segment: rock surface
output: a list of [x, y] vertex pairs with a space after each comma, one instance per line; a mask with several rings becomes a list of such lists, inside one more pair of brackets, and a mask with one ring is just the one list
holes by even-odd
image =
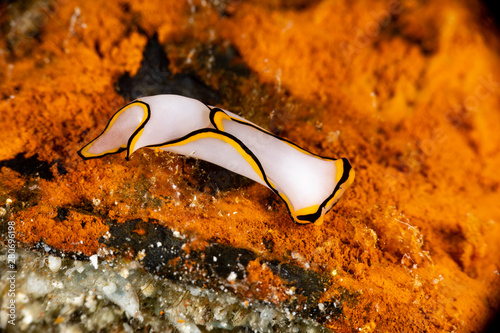
[[[0, 227], [5, 247], [8, 243], [9, 221], [14, 221], [18, 247], [45, 249], [48, 245], [53, 256], [64, 254], [87, 260], [93, 255], [137, 260], [152, 274], [177, 281], [184, 275], [200, 287], [206, 273], [207, 288], [227, 288], [227, 292], [280, 308], [299, 308], [298, 314], [337, 331], [441, 331], [474, 332], [482, 330], [500, 305], [500, 172], [500, 46], [495, 27], [478, 1], [271, 1], [109, 1], [41, 0], [0, 3], [0, 192]], [[122, 154], [84, 162], [75, 152], [102, 131], [111, 115], [137, 93], [182, 92], [228, 109], [320, 155], [349, 158], [356, 171], [356, 181], [319, 227], [294, 225], [282, 203], [267, 189], [212, 165], [187, 158], [144, 150], [136, 152], [128, 162]], [[98, 291], [118, 303], [112, 287]], [[127, 312], [137, 311], [134, 303]]]

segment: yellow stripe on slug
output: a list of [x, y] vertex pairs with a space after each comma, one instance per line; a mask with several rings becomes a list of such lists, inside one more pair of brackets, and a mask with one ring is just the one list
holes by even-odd
[[342, 159], [339, 159], [335, 161], [336, 171], [336, 183], [338, 183], [341, 179], [344, 173], [344, 164]]
[[224, 120], [232, 120], [232, 118], [226, 114], [223, 110], [219, 109], [212, 109], [210, 110], [215, 111], [212, 116], [212, 121], [214, 125], [214, 127], [224, 132], [223, 121]]

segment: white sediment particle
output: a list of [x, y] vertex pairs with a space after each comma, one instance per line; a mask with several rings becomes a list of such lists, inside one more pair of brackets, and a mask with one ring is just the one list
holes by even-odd
[[29, 296], [22, 292], [18, 292], [16, 296], [16, 301], [19, 303], [26, 304], [26, 303], [30, 302], [30, 300]]
[[190, 294], [194, 296], [198, 296], [202, 293], [202, 289], [195, 287], [191, 287], [190, 289], [189, 287]]
[[89, 258], [91, 263], [94, 267], [96, 270], [98, 267], [98, 257], [97, 255], [93, 255]]
[[187, 237], [179, 232], [180, 231], [174, 230], [173, 233], [173, 235], [175, 238], [184, 239]]
[[107, 295], [109, 295], [113, 294], [116, 290], [117, 288], [115, 283], [111, 282], [102, 287], [103, 292]]
[[129, 269], [128, 269], [124, 267], [125, 268], [122, 268], [119, 272], [119, 273], [122, 277], [126, 279], [130, 274], [130, 273]]
[[264, 320], [272, 320], [276, 315], [276, 311], [270, 308], [265, 308], [261, 310], [260, 317]]
[[114, 272], [107, 272], [105, 277], [101, 277], [96, 284], [97, 289], [110, 301], [121, 307], [126, 312], [128, 316], [142, 320], [139, 310], [139, 299], [134, 289], [130, 283], [120, 275]]
[[64, 274], [67, 276], [69, 277], [67, 278], [71, 278], [74, 271], [78, 269], [76, 267], [72, 267], [74, 268], [67, 269]]
[[60, 269], [62, 261], [61, 258], [50, 255], [48, 258], [48, 265], [49, 269], [53, 272], [57, 272]]
[[95, 295], [90, 295], [86, 297], [85, 304], [84, 304], [87, 309], [89, 309], [90, 312], [94, 312], [96, 310], [97, 304], [96, 298]]
[[142, 249], [142, 250], [138, 252], [136, 258], [137, 260], [141, 260], [145, 258], [146, 254], [145, 249]]
[[[97, 253], [98, 257], [106, 257], [112, 255], [113, 255], [113, 250], [109, 248], [103, 247], [97, 250], [99, 251]], [[111, 266], [114, 264], [111, 262], [109, 262], [109, 265]]]
[[134, 331], [132, 327], [126, 323], [123, 323], [123, 328], [126, 333], [133, 333]]
[[78, 273], [82, 273], [85, 269], [85, 268], [82, 262], [80, 261], [75, 261], [74, 265]]
[[39, 304], [35, 303], [36, 304], [31, 304], [25, 307], [21, 310], [22, 319], [21, 324], [20, 326], [21, 330], [26, 330], [29, 326], [32, 323], [38, 321], [37, 319], [38, 315], [41, 310], [41, 308]]
[[84, 333], [78, 324], [70, 325], [72, 324], [67, 325], [62, 323], [60, 332], [67, 333]]
[[72, 297], [68, 297], [67, 299], [68, 303], [76, 307], [82, 306], [84, 303], [85, 298], [84, 294], [80, 294], [82, 295]]
[[150, 297], [154, 295], [156, 291], [156, 287], [153, 281], [148, 281], [148, 282], [141, 286], [140, 288], [143, 295], [147, 297]]
[[57, 289], [61, 289], [65, 286], [64, 285], [62, 281], [53, 281], [52, 284], [53, 287]]
[[42, 297], [46, 295], [51, 292], [54, 288], [50, 282], [49, 280], [42, 276], [35, 276], [34, 274], [29, 277], [26, 281], [25, 287], [26, 293], [30, 294], [36, 297]]
[[238, 275], [234, 272], [231, 272], [227, 278], [228, 281], [230, 282], [234, 282], [236, 280], [237, 276]]

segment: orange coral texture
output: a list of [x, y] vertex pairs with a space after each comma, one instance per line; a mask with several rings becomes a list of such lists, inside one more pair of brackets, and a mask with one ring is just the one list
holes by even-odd
[[[37, 39], [19, 34], [15, 52], [7, 50], [7, 37], [0, 40], [0, 124], [0, 162], [21, 153], [61, 165], [69, 172], [60, 175], [53, 164], [54, 180], [34, 178], [27, 183], [21, 175], [5, 166], [0, 171], [0, 205], [10, 209], [1, 221], [15, 220], [20, 241], [29, 245], [41, 240], [56, 248], [93, 255], [99, 248], [98, 238], [106, 232], [106, 217], [123, 221], [133, 218], [156, 218], [169, 227], [207, 239], [253, 250], [268, 258], [282, 258], [332, 277], [333, 282], [321, 301], [333, 300], [342, 289], [358, 293], [357, 301], [344, 303], [344, 316], [327, 321], [327, 326], [343, 331], [470, 332], [481, 330], [499, 304], [500, 264], [500, 74], [499, 43], [475, 1], [313, 1], [295, 1], [289, 7], [278, 2], [231, 2], [224, 17], [206, 1], [94, 1], [56, 0], [43, 12]], [[136, 153], [128, 163], [121, 154], [83, 162], [75, 152], [101, 131], [115, 110], [126, 102], [114, 89], [114, 82], [125, 72], [135, 73], [139, 67], [147, 35], [151, 36], [158, 31], [160, 42], [168, 48], [175, 43], [177, 64], [188, 63], [191, 49], [182, 46], [184, 38], [202, 44], [229, 42], [234, 45], [260, 81], [276, 88], [277, 95], [285, 91], [296, 107], [260, 108], [258, 97], [252, 102], [259, 124], [269, 128], [276, 114], [282, 121], [280, 134], [320, 155], [349, 157], [357, 173], [355, 183], [321, 225], [295, 226], [283, 207], [266, 188], [256, 184], [215, 195], [189, 187], [187, 161], [177, 156], [146, 151]], [[270, 275], [252, 264], [254, 280]], [[66, 219], [57, 218], [57, 207], [70, 207]], [[217, 83], [206, 76], [206, 82], [216, 88]]]

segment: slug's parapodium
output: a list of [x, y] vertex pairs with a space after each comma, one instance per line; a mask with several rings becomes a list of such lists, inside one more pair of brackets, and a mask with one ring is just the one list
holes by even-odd
[[127, 160], [135, 150], [143, 147], [156, 148], [171, 152], [201, 159], [215, 164], [253, 180], [269, 188], [284, 201], [293, 220], [299, 224], [313, 223], [320, 225], [323, 221], [325, 213], [331, 209], [354, 180], [354, 171], [346, 158], [334, 159], [315, 155], [287, 140], [278, 137], [256, 125], [228, 111], [207, 105], [194, 99], [176, 95], [157, 95], [138, 99], [123, 107], [115, 113], [102, 133], [77, 152], [84, 159], [98, 158], [110, 154], [126, 151]]

